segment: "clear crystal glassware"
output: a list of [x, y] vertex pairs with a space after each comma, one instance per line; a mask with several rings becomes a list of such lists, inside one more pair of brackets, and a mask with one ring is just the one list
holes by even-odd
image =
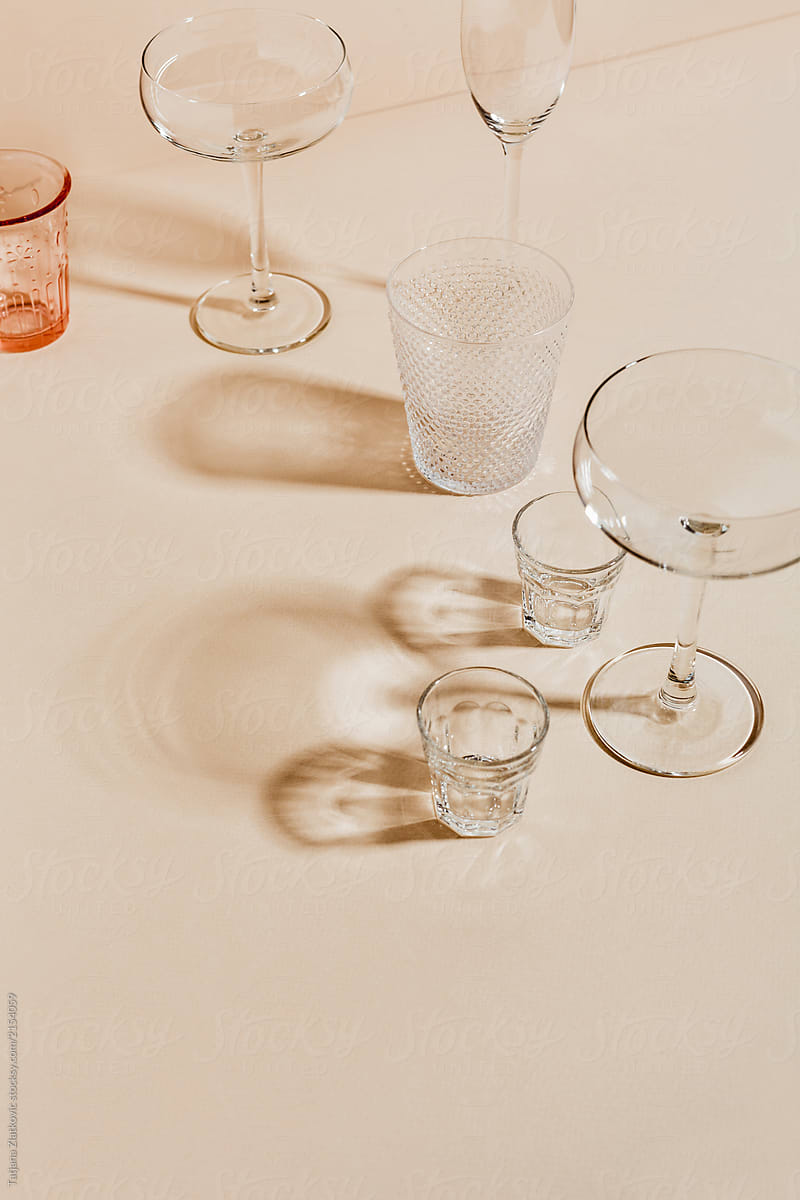
[[431, 778], [435, 814], [440, 821], [463, 836], [492, 836], [518, 821], [524, 810], [529, 782], [549, 726], [549, 710], [544, 698], [533, 685], [515, 674], [496, 668], [477, 667], [454, 670], [433, 681], [421, 695], [417, 709], [417, 719]]
[[156, 130], [172, 144], [202, 157], [241, 164], [248, 193], [250, 214], [251, 272], [220, 283], [203, 294], [191, 310], [194, 330], [208, 342], [223, 349], [250, 354], [275, 353], [301, 345], [324, 329], [331, 313], [327, 297], [317, 286], [291, 275], [270, 272], [264, 212], [263, 165], [266, 160], [288, 156], [313, 145], [335, 129], [345, 117], [351, 98], [353, 77], [343, 40], [328, 24], [304, 14], [266, 9], [237, 9], [189, 18], [160, 32], [147, 44], [142, 57], [140, 92], [143, 109]]
[[517, 483], [534, 469], [554, 389], [573, 296], [572, 284], [565, 270], [551, 257], [530, 247], [500, 239], [466, 238], [431, 245], [414, 252], [395, 268], [387, 283], [391, 322], [415, 464], [425, 478], [446, 491], [467, 494], [498, 492]]
[[752, 576], [780, 569], [800, 560], [800, 369], [765, 358], [731, 350], [691, 349], [658, 354], [632, 362], [607, 378], [590, 399], [575, 440], [573, 461], [576, 486], [592, 521], [627, 551], [656, 566], [685, 576], [676, 642], [638, 647], [604, 665], [587, 684], [582, 701], [583, 716], [591, 733], [603, 748], [626, 764], [660, 776], [701, 776], [732, 765], [752, 748], [763, 724], [763, 702], [755, 685], [737, 666], [697, 646], [699, 616], [706, 580]]
[[570, 67], [574, 42], [575, 0], [462, 0], [461, 21], [461, 55], [465, 76], [475, 105], [486, 125], [501, 142], [505, 157], [504, 237], [513, 240], [518, 238], [521, 157], [525, 142], [553, 110], [563, 92]]
[[624, 565], [625, 551], [613, 549], [597, 527], [588, 520], [578, 497], [574, 491], [552, 492], [532, 500], [517, 512], [512, 525], [512, 535], [522, 588], [523, 627], [543, 644], [560, 647], [574, 647], [597, 637], [608, 614], [613, 589]]
[[68, 325], [69, 301], [66, 201], [72, 186], [68, 170], [53, 159], [35, 152], [19, 149], [0, 149], [0, 352], [21, 352], [40, 348], [59, 338]]

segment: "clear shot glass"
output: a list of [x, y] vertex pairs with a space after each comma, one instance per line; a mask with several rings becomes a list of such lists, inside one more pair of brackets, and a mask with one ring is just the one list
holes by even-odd
[[66, 200], [71, 188], [70, 173], [54, 159], [31, 151], [16, 149], [0, 149], [0, 352], [21, 352], [43, 347], [61, 336], [67, 326], [69, 313]]
[[421, 695], [417, 709], [417, 720], [430, 773], [435, 817], [461, 836], [493, 836], [515, 823], [524, 811], [530, 777], [536, 764], [549, 726], [549, 711], [545, 699], [533, 685], [517, 675], [497, 668], [479, 667], [454, 670], [433, 681]]
[[522, 589], [523, 627], [541, 643], [559, 647], [575, 647], [598, 636], [609, 610], [612, 591], [624, 565], [625, 551], [616, 547], [589, 519], [576, 493], [566, 491], [549, 493], [526, 504], [514, 517], [512, 532]]

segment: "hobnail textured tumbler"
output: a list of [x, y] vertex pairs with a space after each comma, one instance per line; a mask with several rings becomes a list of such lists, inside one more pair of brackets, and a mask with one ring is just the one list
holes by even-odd
[[574, 291], [568, 274], [553, 258], [531, 247], [501, 239], [475, 238], [444, 242], [417, 250], [397, 266], [386, 283], [392, 328], [414, 459], [420, 473], [433, 484], [452, 493], [473, 494], [497, 492], [516, 484], [530, 473], [537, 459], [556, 380]]

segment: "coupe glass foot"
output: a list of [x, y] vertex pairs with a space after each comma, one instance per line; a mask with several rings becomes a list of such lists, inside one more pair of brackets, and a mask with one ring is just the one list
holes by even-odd
[[606, 663], [591, 677], [582, 695], [581, 712], [591, 734], [604, 750], [623, 763], [649, 774], [673, 777], [701, 776], [725, 769], [741, 759], [753, 746], [763, 726], [763, 703], [756, 686], [736, 666], [703, 649], [696, 650], [697, 698], [689, 709], [674, 711], [661, 703], [658, 693], [668, 671], [673, 648], [670, 643], [638, 647]]
[[245, 354], [261, 354], [278, 353], [303, 345], [325, 328], [330, 320], [330, 306], [327, 296], [313, 284], [294, 276], [274, 273], [270, 276], [277, 302], [265, 311], [255, 311], [251, 304], [251, 275], [241, 275], [212, 287], [199, 298], [191, 310], [190, 321], [195, 332], [208, 343], [224, 350]]

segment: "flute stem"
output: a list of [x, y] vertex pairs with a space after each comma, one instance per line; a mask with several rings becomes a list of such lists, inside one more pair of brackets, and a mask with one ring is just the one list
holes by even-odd
[[509, 240], [516, 241], [519, 235], [520, 179], [520, 171], [522, 154], [524, 143], [508, 143], [502, 142], [505, 159], [504, 198], [503, 237]]

